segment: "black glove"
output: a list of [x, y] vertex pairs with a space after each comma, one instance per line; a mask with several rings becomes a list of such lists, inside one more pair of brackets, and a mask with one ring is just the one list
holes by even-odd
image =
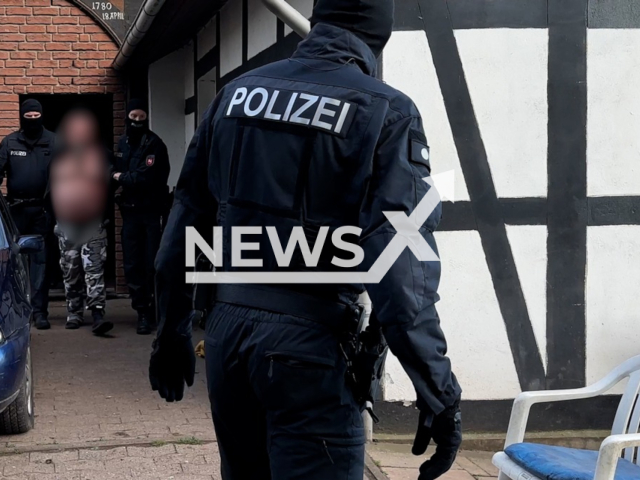
[[196, 359], [191, 336], [184, 334], [177, 334], [173, 336], [154, 339], [149, 369], [149, 376], [152, 389], [159, 392], [160, 396], [168, 402], [179, 401], [183, 399], [185, 382], [189, 387], [193, 386], [195, 371]]
[[437, 445], [436, 451], [432, 457], [421, 465], [418, 480], [434, 480], [448, 471], [453, 464], [462, 441], [461, 416], [458, 402], [453, 406], [448, 408], [432, 419], [431, 426], [427, 426], [427, 420], [430, 414], [426, 411], [421, 411], [419, 423], [412, 450], [413, 454], [417, 456], [424, 454], [432, 438]]

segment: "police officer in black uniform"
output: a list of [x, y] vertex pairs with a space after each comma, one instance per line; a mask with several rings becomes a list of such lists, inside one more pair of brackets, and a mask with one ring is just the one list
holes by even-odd
[[125, 276], [132, 300], [132, 308], [138, 312], [137, 334], [150, 335], [154, 324], [154, 260], [159, 247], [161, 236], [161, 217], [164, 211], [164, 202], [168, 188], [167, 184], [170, 168], [167, 147], [157, 134], [149, 130], [148, 111], [147, 103], [140, 99], [133, 99], [128, 103], [126, 125], [126, 134], [120, 139], [114, 161], [112, 176], [116, 187], [122, 187], [121, 192], [116, 194], [116, 201], [119, 205], [123, 221], [122, 238]]
[[[55, 135], [43, 127], [42, 105], [36, 99], [28, 99], [23, 102], [20, 108], [20, 130], [5, 137], [0, 145], [0, 175], [7, 177], [7, 197], [12, 215], [20, 234], [35, 234], [42, 235], [49, 241], [53, 227], [52, 215], [45, 209], [44, 196], [48, 186], [49, 168]], [[46, 249], [30, 257], [31, 300], [35, 327], [39, 329], [50, 329], [48, 318], [48, 300], [47, 257]]]
[[[417, 108], [407, 96], [375, 79], [378, 58], [392, 31], [393, 0], [318, 0], [314, 8], [311, 32], [290, 59], [264, 66], [233, 80], [220, 91], [191, 142], [176, 189], [173, 207], [156, 261], [160, 323], [150, 363], [151, 387], [168, 401], [179, 401], [194, 378], [194, 356], [190, 332], [190, 285], [184, 283], [186, 226], [195, 227], [206, 240], [212, 238], [212, 226], [223, 226], [223, 254], [217, 273], [248, 271], [237, 263], [238, 237], [231, 234], [233, 227], [252, 227], [263, 234], [245, 235], [242, 259], [261, 260], [264, 272], [280, 271], [282, 254], [272, 254], [265, 230], [274, 226], [283, 251], [295, 227], [302, 227], [309, 243], [331, 237], [337, 228], [350, 225], [360, 228], [359, 244], [366, 257], [360, 267], [366, 272], [398, 234], [383, 212], [412, 213], [433, 187], [422, 179], [430, 176], [429, 149]], [[225, 480], [257, 479], [298, 480], [362, 480], [365, 435], [360, 406], [351, 388], [352, 357], [345, 358], [347, 332], [360, 310], [355, 304], [365, 285], [262, 285], [226, 283], [217, 285], [216, 300], [206, 326], [206, 357], [209, 394]], [[461, 441], [459, 406], [461, 391], [446, 354], [447, 346], [435, 307], [441, 263], [420, 260], [406, 247], [379, 283], [366, 285], [376, 316], [390, 348], [406, 370], [416, 389], [420, 417], [413, 452], [422, 455], [433, 438], [438, 452], [421, 466], [420, 480], [434, 479], [450, 469]], [[434, 232], [440, 220], [441, 208], [438, 196], [418, 233], [435, 250]], [[324, 248], [313, 271], [334, 271], [331, 248]], [[307, 264], [298, 250], [292, 255], [289, 270], [303, 270]], [[343, 251], [335, 256], [344, 260], [353, 257]]]

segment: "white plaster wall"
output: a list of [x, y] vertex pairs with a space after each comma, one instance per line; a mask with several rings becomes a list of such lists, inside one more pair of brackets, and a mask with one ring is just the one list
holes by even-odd
[[410, 96], [413, 100], [421, 113], [425, 131], [431, 150], [431, 163], [434, 174], [455, 170], [455, 200], [469, 200], [469, 196], [466, 188], [440, 88], [425, 32], [394, 32], [383, 54], [383, 76], [386, 83]]
[[[519, 385], [504, 325], [477, 230], [462, 232], [437, 232], [436, 237], [442, 261], [442, 278], [439, 291], [441, 299], [437, 305], [442, 327], [447, 337], [453, 369], [463, 388], [463, 399], [495, 399], [512, 398], [520, 392]], [[390, 401], [400, 401], [415, 400], [415, 393], [410, 381], [395, 358], [390, 357], [385, 368], [384, 399]]]
[[546, 285], [547, 263], [547, 226], [507, 226], [507, 233], [526, 303], [538, 348], [542, 358], [545, 371], [547, 367], [546, 336]]
[[227, 3], [220, 13], [220, 76], [222, 77], [242, 64], [242, 2], [238, 0], [234, 0]]
[[640, 77], [640, 29], [590, 29], [588, 33], [587, 66], [588, 95], [587, 140], [587, 154], [588, 194], [592, 196], [627, 195], [640, 195], [640, 97], [639, 93]]
[[[640, 226], [605, 226], [601, 227], [589, 227], [587, 233], [588, 272], [586, 289], [587, 309], [587, 381], [592, 382], [602, 377], [611, 369], [628, 358], [640, 354], [640, 311], [637, 300], [640, 289]], [[618, 388], [616, 392], [620, 393], [622, 389]]]
[[277, 17], [266, 8], [262, 0], [248, 0], [248, 25], [249, 23], [247, 54], [249, 59], [251, 58], [276, 42], [277, 38]]
[[545, 197], [547, 193], [547, 133], [548, 115], [547, 90], [548, 34], [547, 29], [484, 29], [480, 30], [457, 30], [455, 35], [472, 101], [484, 143], [497, 192], [499, 197]]
[[193, 55], [191, 48], [183, 48], [166, 56], [149, 66], [149, 116], [151, 129], [161, 137], [167, 146], [171, 168], [169, 183], [170, 188], [174, 186], [183, 163], [185, 151], [185, 141], [184, 137], [185, 127], [184, 103], [185, 97], [185, 75], [187, 59]]
[[216, 68], [214, 68], [198, 79], [198, 94], [197, 99], [198, 103], [197, 107], [198, 125], [202, 119], [204, 114], [216, 96]]
[[193, 52], [193, 43], [189, 43], [184, 49], [184, 96], [185, 100], [193, 96], [195, 93], [194, 79], [195, 75], [195, 64]]
[[199, 60], [213, 48], [214, 48], [216, 44], [217, 22], [217, 16], [214, 16], [197, 35], [197, 56]]

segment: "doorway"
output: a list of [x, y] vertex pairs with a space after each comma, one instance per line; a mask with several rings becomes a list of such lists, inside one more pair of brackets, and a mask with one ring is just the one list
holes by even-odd
[[[35, 99], [40, 102], [43, 108], [43, 121], [44, 127], [52, 132], [56, 132], [63, 117], [71, 110], [75, 108], [84, 108], [89, 110], [97, 116], [102, 141], [109, 151], [113, 150], [114, 136], [113, 113], [113, 94], [29, 94], [20, 96], [20, 103], [27, 99]], [[105, 281], [108, 292], [114, 293], [116, 287], [115, 264], [115, 234], [114, 223], [112, 220], [107, 227], [108, 235], [108, 241], [107, 262], [105, 268]], [[60, 255], [56, 241], [50, 241], [47, 246], [48, 250], [47, 267], [53, 293], [57, 290], [63, 289], [62, 275], [59, 265]]]

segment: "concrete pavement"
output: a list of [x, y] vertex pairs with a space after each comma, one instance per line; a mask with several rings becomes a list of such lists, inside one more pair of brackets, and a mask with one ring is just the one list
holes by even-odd
[[[116, 325], [109, 338], [99, 338], [92, 335], [89, 326], [74, 331], [64, 330], [65, 313], [63, 301], [51, 303], [51, 331], [33, 331], [32, 346], [35, 381], [35, 428], [27, 434], [0, 438], [0, 477], [15, 480], [83, 480], [140, 479], [205, 480], [220, 479], [219, 459], [206, 391], [203, 359], [198, 359], [195, 384], [181, 403], [167, 404], [148, 386], [147, 371], [152, 337], [135, 335], [135, 318], [127, 300], [109, 300], [106, 314]], [[367, 476], [375, 480], [417, 480], [419, 465], [424, 459], [411, 456], [409, 446], [378, 442], [369, 446], [371, 472]], [[465, 452], [444, 480], [480, 480], [494, 476], [489, 454]], [[202, 336], [202, 332], [195, 332], [196, 341]]]
[[[368, 454], [378, 469], [390, 480], [417, 480], [419, 473], [419, 466], [434, 452], [431, 447], [424, 457], [417, 457], [411, 454], [411, 446], [407, 444], [381, 443], [373, 443], [367, 447]], [[491, 463], [492, 452], [485, 452], [461, 451], [458, 456], [451, 470], [440, 479], [445, 480], [492, 480], [497, 477], [498, 471]]]

